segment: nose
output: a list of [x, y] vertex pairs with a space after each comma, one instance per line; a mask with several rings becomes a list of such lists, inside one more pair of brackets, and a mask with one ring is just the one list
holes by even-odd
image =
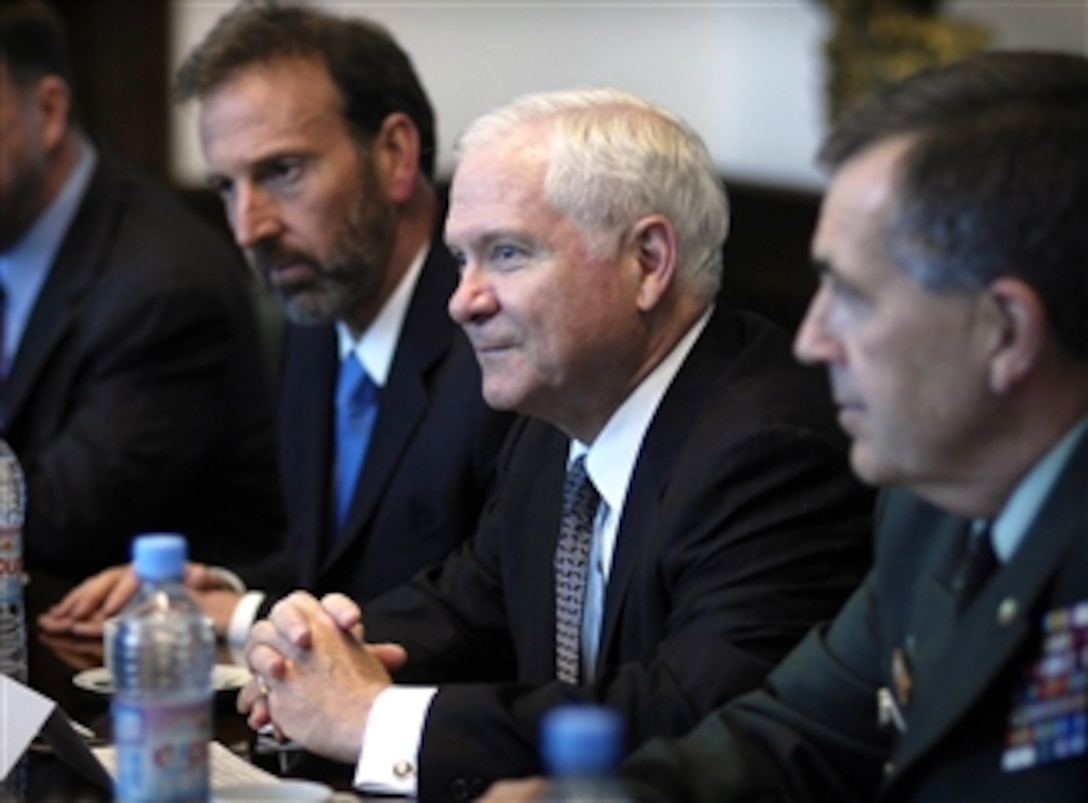
[[841, 349], [838, 341], [828, 325], [829, 298], [827, 289], [821, 285], [811, 301], [795, 337], [793, 347], [794, 354], [799, 361], [806, 364], [833, 363], [841, 358]]
[[278, 235], [282, 230], [282, 223], [276, 205], [268, 193], [256, 187], [239, 183], [235, 188], [235, 193], [230, 203], [229, 216], [236, 243], [243, 249], [250, 249], [263, 240]]
[[448, 313], [455, 322], [463, 326], [494, 314], [498, 306], [496, 297], [482, 270], [468, 262], [461, 270], [459, 282], [448, 302]]

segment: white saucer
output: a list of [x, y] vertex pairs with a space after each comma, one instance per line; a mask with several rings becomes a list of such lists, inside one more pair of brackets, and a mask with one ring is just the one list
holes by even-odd
[[212, 803], [226, 803], [230, 802], [261, 803], [265, 801], [294, 801], [298, 803], [322, 803], [333, 800], [333, 791], [329, 786], [314, 782], [291, 779], [287, 779], [274, 783], [221, 786], [212, 790]]
[[[212, 674], [212, 684], [215, 692], [229, 692], [238, 690], [247, 683], [251, 676], [249, 670], [245, 667], [228, 664], [218, 664], [213, 667]], [[113, 679], [110, 670], [105, 667], [99, 667], [80, 672], [73, 677], [73, 683], [78, 687], [86, 691], [99, 694], [108, 695], [113, 693]]]

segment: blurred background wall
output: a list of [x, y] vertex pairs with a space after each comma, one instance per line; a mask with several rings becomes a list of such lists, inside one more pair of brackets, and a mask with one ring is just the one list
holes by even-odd
[[[522, 92], [584, 84], [612, 84], [634, 91], [681, 114], [705, 136], [729, 188], [733, 207], [733, 230], [725, 249], [727, 269], [724, 291], [735, 303], [758, 308], [790, 327], [799, 319], [814, 284], [806, 258], [822, 180], [810, 162], [831, 110], [828, 88], [833, 76], [828, 40], [849, 41], [853, 70], [876, 77], [887, 68], [902, 69], [949, 43], [945, 24], [984, 31], [989, 47], [1027, 47], [1088, 53], [1088, 0], [590, 0], [308, 0], [335, 13], [363, 14], [386, 24], [412, 57], [436, 107], [439, 127], [439, 174], [446, 179], [452, 167], [450, 148], [457, 134], [474, 116]], [[216, 200], [203, 189], [203, 169], [191, 109], [176, 109], [169, 100], [169, 79], [182, 57], [234, 0], [51, 0], [69, 23], [86, 125], [96, 139], [179, 188], [191, 202], [222, 224]], [[905, 9], [941, 22], [920, 29], [896, 15]]]
[[[451, 170], [450, 146], [458, 133], [475, 116], [519, 93], [580, 84], [613, 84], [643, 95], [684, 115], [707, 139], [724, 174], [733, 178], [790, 187], [817, 187], [820, 181], [810, 159], [825, 126], [828, 70], [823, 44], [845, 17], [867, 6], [876, 9], [927, 5], [896, 0], [764, 0], [701, 2], [674, 0], [607, 2], [587, 0], [418, 1], [316, 0], [312, 4], [339, 13], [363, 13], [386, 24], [412, 56], [437, 108], [440, 142], [439, 172]], [[990, 29], [995, 45], [1084, 50], [1088, 45], [1088, 1], [1021, 0], [1017, 2], [962, 0], [940, 4], [942, 15]], [[175, 63], [231, 3], [226, 0], [180, 0], [173, 5], [171, 64]], [[174, 119], [175, 165], [179, 175], [188, 180], [200, 175], [201, 165], [190, 118], [180, 113]]]

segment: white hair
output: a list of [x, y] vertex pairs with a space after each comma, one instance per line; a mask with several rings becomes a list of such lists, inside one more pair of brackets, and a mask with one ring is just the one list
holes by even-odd
[[455, 149], [459, 159], [492, 149], [523, 128], [544, 123], [550, 154], [544, 189], [547, 202], [580, 226], [598, 257], [614, 252], [629, 227], [642, 217], [660, 213], [676, 228], [679, 254], [678, 276], [695, 294], [709, 301], [721, 283], [722, 247], [728, 232], [729, 214], [726, 192], [709, 152], [699, 135], [682, 119], [627, 92], [609, 88], [590, 88], [526, 95], [477, 119], [461, 136]]

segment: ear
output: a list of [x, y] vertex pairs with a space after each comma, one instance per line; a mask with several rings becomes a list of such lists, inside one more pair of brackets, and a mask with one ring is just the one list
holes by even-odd
[[401, 112], [393, 112], [385, 118], [372, 143], [372, 152], [377, 172], [389, 199], [394, 203], [404, 203], [412, 196], [419, 173], [420, 138], [418, 130], [409, 116]]
[[69, 130], [71, 106], [71, 94], [66, 82], [57, 76], [47, 76], [38, 81], [34, 89], [33, 102], [33, 110], [37, 117], [43, 150], [51, 153], [60, 145]]
[[660, 215], [651, 215], [641, 219], [631, 228], [630, 240], [639, 268], [639, 290], [637, 298], [639, 309], [644, 312], [651, 310], [658, 304], [673, 282], [677, 268], [677, 238], [675, 228], [668, 219]]
[[1047, 316], [1041, 300], [1034, 289], [1019, 279], [1003, 278], [993, 282], [986, 291], [986, 323], [990, 332], [989, 381], [992, 392], [1005, 394], [1022, 382], [1041, 359], [1048, 331]]

